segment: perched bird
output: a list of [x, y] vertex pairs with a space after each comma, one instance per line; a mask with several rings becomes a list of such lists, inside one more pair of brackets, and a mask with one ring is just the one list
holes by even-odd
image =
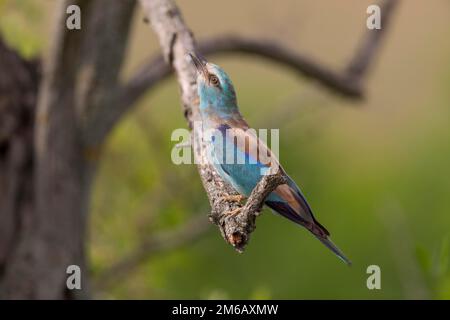
[[[256, 136], [240, 113], [238, 108], [235, 90], [229, 76], [218, 66], [199, 58], [194, 54], [189, 54], [197, 70], [197, 83], [200, 102], [199, 106], [204, 130], [212, 130], [219, 133], [211, 137], [209, 152], [211, 162], [222, 178], [233, 186], [243, 199], [249, 196], [256, 185], [269, 170], [275, 167], [285, 173], [278, 161], [267, 146]], [[311, 209], [299, 188], [293, 180], [286, 175], [288, 182], [277, 187], [265, 200], [265, 204], [274, 211], [292, 221], [304, 227], [347, 264], [351, 264], [341, 251], [329, 239], [330, 234], [314, 217]]]

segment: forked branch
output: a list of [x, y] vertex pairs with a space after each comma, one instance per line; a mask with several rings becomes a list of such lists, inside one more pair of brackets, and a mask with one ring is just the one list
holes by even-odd
[[[159, 40], [163, 53], [163, 57], [158, 57], [136, 74], [127, 85], [122, 88], [116, 114], [121, 114], [150, 87], [169, 75], [172, 69], [175, 71], [181, 90], [181, 97], [185, 116], [191, 128], [194, 122], [200, 120], [196, 87], [196, 70], [187, 58], [188, 52], [200, 52], [204, 54], [236, 52], [258, 55], [288, 66], [301, 74], [316, 80], [324, 86], [344, 95], [357, 98], [363, 97], [362, 83], [380, 43], [392, 11], [398, 1], [394, 0], [384, 0], [382, 7], [382, 16], [383, 30], [369, 30], [362, 44], [347, 68], [342, 72], [333, 71], [293, 51], [273, 42], [228, 36], [207, 41], [196, 46], [193, 34], [186, 25], [178, 8], [172, 0], [140, 0], [144, 12]], [[250, 233], [255, 229], [255, 218], [258, 214], [267, 195], [283, 182], [284, 177], [278, 175], [268, 176], [261, 180], [244, 206], [236, 202], [219, 200], [237, 194], [216, 172], [206, 161], [199, 161], [198, 168], [203, 185], [207, 193], [212, 209], [210, 217], [213, 222], [218, 225], [225, 240], [241, 252], [249, 240]], [[234, 212], [240, 210], [238, 214], [227, 217], [226, 212]], [[204, 160], [203, 151], [197, 152]]]

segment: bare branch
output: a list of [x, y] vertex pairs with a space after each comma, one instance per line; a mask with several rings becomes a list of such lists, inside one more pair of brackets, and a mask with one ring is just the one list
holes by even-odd
[[255, 39], [233, 36], [223, 36], [202, 42], [199, 47], [199, 51], [205, 54], [226, 53], [240, 53], [259, 56], [270, 60], [286, 67], [298, 73], [299, 75], [309, 77], [333, 92], [339, 94], [352, 98], [362, 98], [363, 92], [358, 82], [348, 78], [345, 73], [335, 71], [314, 60], [279, 43], [275, 40], [263, 39]]
[[381, 42], [389, 26], [392, 15], [395, 9], [398, 4], [399, 0], [384, 0], [380, 6], [381, 16], [381, 29], [367, 30], [364, 37], [363, 37], [359, 48], [357, 49], [346, 70], [347, 78], [357, 80], [355, 81], [361, 82], [365, 76], [376, 55], [379, 50]]
[[[120, 102], [132, 103], [147, 89], [169, 75], [171, 65], [176, 73], [181, 89], [181, 99], [183, 104], [185, 116], [191, 129], [194, 121], [200, 120], [196, 90], [195, 69], [186, 58], [188, 52], [200, 52], [204, 54], [237, 52], [258, 55], [283, 64], [295, 70], [301, 74], [313, 78], [326, 87], [350, 97], [360, 98], [364, 95], [361, 85], [362, 80], [378, 46], [383, 33], [379, 32], [375, 35], [370, 35], [366, 45], [361, 46], [360, 52], [356, 54], [349, 67], [342, 73], [336, 72], [324, 67], [317, 63], [280, 45], [270, 41], [254, 40], [228, 36], [207, 41], [197, 47], [192, 33], [185, 24], [178, 9], [172, 0], [139, 0], [145, 13], [159, 39], [164, 56], [156, 58], [132, 79], [129, 86], [123, 86]], [[278, 185], [274, 182], [270, 183], [264, 179], [258, 184], [244, 209], [236, 202], [219, 200], [237, 194], [228, 184], [224, 182], [211, 166], [202, 164], [198, 168], [203, 185], [207, 193], [212, 209], [212, 221], [218, 225], [225, 239], [241, 252], [249, 239], [250, 232], [254, 230], [254, 221], [265, 197], [256, 194], [268, 195]], [[397, 0], [386, 0], [384, 7], [384, 30], [390, 15], [389, 11], [395, 6], [390, 3]], [[198, 146], [200, 150], [195, 150], [196, 155], [204, 159], [204, 146], [200, 143], [196, 143], [194, 134], [194, 145]], [[121, 104], [117, 114], [122, 114], [130, 105]], [[242, 211], [232, 218], [226, 216], [226, 212], [236, 212], [236, 210]], [[161, 65], [164, 60], [170, 65], [165, 68]], [[201, 159], [198, 163], [207, 163]]]
[[[198, 51], [206, 56], [217, 54], [228, 54], [239, 53], [253, 55], [268, 59], [295, 71], [300, 75], [308, 77], [335, 93], [349, 98], [360, 99], [364, 97], [364, 88], [363, 84], [369, 68], [379, 50], [381, 41], [389, 25], [390, 19], [398, 0], [385, 0], [382, 6], [382, 30], [368, 30], [362, 39], [362, 43], [344, 71], [336, 71], [300, 53], [296, 52], [272, 39], [256, 39], [231, 35], [224, 35], [201, 41], [197, 47]], [[136, 73], [129, 81], [117, 90], [118, 94], [110, 108], [100, 115], [102, 120], [96, 128], [99, 132], [99, 143], [103, 139], [119, 120], [143, 94], [149, 90], [172, 73], [172, 67], [165, 63], [163, 56], [157, 56]]]
[[[178, 79], [181, 89], [181, 98], [184, 109], [184, 113], [191, 129], [195, 121], [201, 121], [198, 105], [199, 101], [196, 90], [196, 72], [195, 68], [187, 57], [188, 52], [197, 52], [192, 34], [185, 24], [178, 9], [172, 0], [140, 0], [145, 13], [149, 19], [152, 27], [159, 39], [165, 59], [174, 69]], [[199, 164], [198, 168], [203, 185], [206, 191], [212, 208], [212, 212], [225, 212], [235, 210], [241, 207], [238, 203], [219, 201], [219, 199], [227, 197], [236, 193], [215, 171], [205, 158], [204, 146], [202, 142], [198, 141], [194, 141], [194, 145], [199, 148], [195, 152]], [[238, 221], [226, 220], [227, 227], [233, 235], [235, 229], [238, 234], [243, 228], [238, 225]], [[198, 135], [194, 135], [194, 140], [198, 139]], [[246, 243], [241, 243], [241, 249]], [[249, 235], [244, 238], [248, 239]]]
[[139, 247], [134, 251], [117, 263], [113, 265], [99, 276], [95, 284], [96, 288], [103, 289], [109, 286], [112, 281], [118, 281], [123, 277], [127, 275], [145, 261], [158, 253], [173, 250], [179, 248], [201, 238], [209, 229], [210, 225], [203, 215], [196, 215], [177, 229], [158, 233], [143, 240]]
[[124, 115], [136, 102], [140, 98], [149, 90], [166, 78], [172, 73], [171, 68], [165, 62], [162, 56], [158, 56], [140, 70], [125, 84], [119, 85], [116, 90], [110, 93], [112, 96], [110, 100], [110, 104], [98, 110], [89, 124], [86, 129], [86, 133], [92, 146], [98, 146], [102, 144], [105, 139], [117, 123], [121, 120]]
[[89, 30], [80, 49], [80, 59], [78, 87], [77, 112], [82, 121], [84, 143], [90, 146], [97, 146], [99, 133], [102, 129], [103, 117], [109, 113], [117, 98], [115, 94], [120, 84], [119, 75], [124, 59], [126, 46], [135, 6], [135, 0], [128, 0], [118, 1], [113, 4], [108, 0], [99, 0], [90, 2], [91, 10], [84, 16], [85, 22], [83, 28]]
[[219, 228], [223, 237], [241, 253], [248, 242], [250, 233], [253, 232], [256, 227], [255, 222], [262, 209], [265, 200], [268, 195], [280, 185], [286, 183], [287, 179], [285, 175], [279, 170], [278, 173], [270, 175], [265, 175], [253, 190], [250, 196], [243, 207], [237, 215], [231, 215], [226, 212], [220, 212], [212, 211], [210, 218]]
[[[186, 59], [187, 53], [196, 51], [192, 34], [185, 25], [177, 8], [173, 2], [158, 0], [150, 1], [140, 0], [154, 30], [158, 36], [164, 53], [165, 60], [174, 67], [182, 90], [182, 100], [185, 111], [185, 115], [191, 127], [193, 127], [193, 122], [200, 119], [198, 108], [198, 99], [196, 91], [195, 69], [190, 61]], [[256, 209], [259, 211], [263, 200], [259, 199], [256, 208], [253, 201], [233, 219], [214, 219], [216, 217], [241, 208], [240, 204], [232, 202], [224, 202], [219, 200], [236, 193], [231, 187], [220, 178], [211, 165], [206, 164], [207, 162], [200, 159], [198, 167], [203, 184], [211, 203], [213, 221], [220, 224], [219, 226], [225, 239], [239, 250], [243, 249], [249, 239], [250, 232], [254, 229], [254, 221], [257, 214]], [[271, 187], [264, 178], [259, 187]], [[195, 154], [200, 158], [204, 158], [204, 152], [201, 150]], [[200, 142], [194, 145], [205, 148]], [[263, 194], [262, 190], [258, 188], [259, 192]], [[272, 191], [272, 188], [264, 197]]]

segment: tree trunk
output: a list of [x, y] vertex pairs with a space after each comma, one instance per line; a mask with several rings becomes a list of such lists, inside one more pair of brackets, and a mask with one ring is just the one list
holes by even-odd
[[[0, 298], [15, 299], [61, 299], [84, 298], [89, 296], [88, 270], [86, 260], [86, 227], [92, 182], [102, 141], [92, 142], [86, 128], [99, 111], [107, 108], [117, 87], [135, 3], [131, 0], [111, 2], [107, 0], [72, 0], [60, 2], [52, 45], [45, 61], [42, 80], [37, 75], [36, 66], [25, 61], [4, 45], [0, 43], [0, 202]], [[84, 23], [81, 30], [69, 30], [65, 27], [66, 9], [69, 4], [75, 4], [81, 7]], [[66, 270], [71, 264], [81, 267], [81, 290], [68, 290], [66, 284], [67, 277]]]
[[[41, 112], [35, 125], [35, 115], [39, 82], [37, 63], [32, 64], [25, 61], [3, 44], [0, 44], [0, 68], [2, 72], [0, 78], [1, 141], [0, 146], [0, 187], [1, 191], [0, 210], [2, 218], [0, 237], [0, 293], [2, 298], [48, 298], [52, 299], [67, 298], [65, 290], [66, 269], [69, 264], [84, 265], [85, 214], [80, 214], [86, 207], [91, 171], [82, 158], [80, 136], [77, 132], [71, 96], [71, 79], [53, 78], [42, 86], [61, 86], [66, 88], [50, 88], [47, 92], [60, 93], [51, 97], [41, 96]], [[61, 106], [49, 113], [47, 99], [52, 99]], [[40, 135], [37, 140], [34, 134], [35, 130]]]
[[11, 259], [24, 232], [24, 225], [28, 223], [34, 212], [33, 191], [33, 167], [34, 163], [33, 144], [34, 119], [39, 78], [38, 69], [38, 63], [30, 63], [23, 60], [13, 51], [6, 47], [0, 38], [0, 87], [0, 214], [2, 223], [0, 225], [0, 287], [3, 296], [5, 287], [4, 281]]

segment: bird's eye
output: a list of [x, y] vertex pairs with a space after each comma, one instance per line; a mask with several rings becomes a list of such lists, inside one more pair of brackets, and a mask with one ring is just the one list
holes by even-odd
[[215, 86], [219, 86], [220, 82], [217, 76], [213, 75], [211, 75], [209, 79], [210, 83]]

